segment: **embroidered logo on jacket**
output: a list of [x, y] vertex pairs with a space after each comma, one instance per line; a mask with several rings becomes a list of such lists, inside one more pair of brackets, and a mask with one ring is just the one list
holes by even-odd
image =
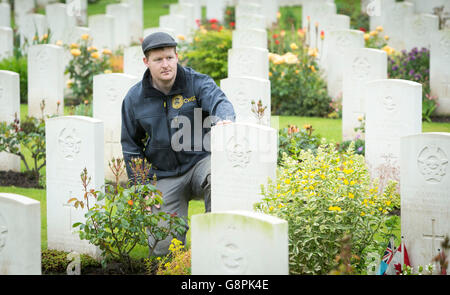
[[183, 96], [181, 95], [177, 95], [172, 98], [172, 106], [174, 109], [178, 109], [182, 107], [184, 103], [188, 103], [191, 102], [196, 101], [196, 97], [194, 96], [193, 96], [189, 98], [183, 98]]

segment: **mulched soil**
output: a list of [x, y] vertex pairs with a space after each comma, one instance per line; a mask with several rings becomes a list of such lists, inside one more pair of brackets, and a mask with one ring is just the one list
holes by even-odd
[[0, 186], [12, 186], [28, 188], [42, 188], [42, 186], [39, 186], [39, 183], [33, 175], [29, 173], [24, 172], [4, 171], [0, 171]]
[[448, 123], [450, 122], [450, 117], [431, 117], [432, 122]]

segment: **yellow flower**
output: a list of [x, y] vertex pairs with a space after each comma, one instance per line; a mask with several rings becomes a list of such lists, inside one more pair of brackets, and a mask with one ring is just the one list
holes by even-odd
[[60, 40], [59, 40], [55, 42], [55, 45], [60, 46], [64, 45], [62, 44], [64, 43]]
[[269, 77], [272, 77], [273, 73], [272, 75], [272, 72], [269, 71], [269, 75], [268, 73]]
[[390, 202], [389, 200], [385, 202], [388, 207], [391, 203], [391, 200]]
[[344, 179], [344, 184], [346, 185], [350, 184], [349, 183], [347, 179]]
[[353, 179], [350, 183], [350, 185], [354, 185], [356, 183]]
[[315, 48], [309, 48], [308, 51], [308, 55], [315, 57], [317, 57], [318, 53], [318, 50]]
[[103, 72], [106, 74], [110, 74], [113, 72], [111, 70], [107, 69]]
[[342, 209], [338, 206], [331, 206], [327, 209], [330, 211], [336, 211], [340, 212]]
[[285, 54], [281, 57], [283, 58], [285, 63], [288, 64], [296, 64], [298, 61], [298, 59], [296, 55], [290, 52], [289, 52]]
[[95, 46], [91, 46], [86, 49], [89, 51], [97, 51], [97, 48]]
[[281, 14], [278, 10], [277, 14], [277, 18], [278, 20], [281, 16]]
[[278, 208], [282, 208], [284, 205], [280, 203], [278, 206]]
[[394, 48], [390, 47], [386, 45], [387, 46], [385, 46], [381, 49], [383, 50], [389, 55], [390, 55], [395, 52]]
[[350, 192], [349, 195], [348, 193], [349, 198], [353, 199], [354, 198], [354, 194]]
[[71, 49], [78, 48], [79, 48], [79, 45], [76, 43], [71, 43], [70, 46]]
[[371, 36], [367, 33], [365, 33], [364, 36], [364, 40], [367, 41], [370, 37]]
[[75, 57], [79, 56], [81, 53], [82, 52], [78, 49], [74, 49], [70, 50], [70, 53]]
[[383, 27], [381, 26], [377, 26], [376, 29], [376, 31], [381, 32], [383, 31]]
[[286, 61], [285, 60], [282, 56], [278, 55], [275, 55], [271, 58], [273, 58], [273, 63], [277, 65], [282, 64]]
[[284, 30], [281, 30], [280, 35], [282, 37], [284, 37], [286, 33]]
[[91, 57], [96, 59], [100, 57], [99, 53], [97, 52], [93, 52], [91, 55]]
[[42, 40], [47, 40], [48, 38], [48, 34], [44, 34], [42, 37]]
[[298, 49], [298, 47], [295, 43], [291, 43], [290, 46], [291, 49], [294, 50]]
[[361, 216], [365, 216], [365, 213], [363, 212], [360, 213]]
[[316, 72], [316, 70], [314, 66], [312, 65], [311, 64], [310, 68], [312, 72]]
[[324, 174], [322, 174], [319, 176], [323, 179], [325, 179], [326, 178]]
[[390, 38], [388, 35], [385, 35], [384, 38], [387, 42]]
[[81, 39], [84, 40], [88, 40], [89, 38], [89, 34], [83, 34], [82, 36], [81, 34]]
[[112, 55], [112, 51], [108, 49], [103, 49], [102, 52], [102, 54], [107, 55]]
[[269, 209], [269, 211], [273, 211], [274, 207], [272, 206], [270, 206]]
[[296, 71], [295, 69], [295, 73], [298, 74], [301, 72], [297, 69]]
[[372, 31], [368, 34], [371, 36], [375, 36], [378, 35], [378, 31], [374, 30], [376, 31]]
[[286, 184], [290, 184], [290, 179], [286, 179], [285, 182]]
[[186, 40], [186, 37], [184, 35], [180, 34], [181, 35], [177, 35], [177, 38], [182, 41]]
[[74, 83], [72, 80], [68, 80], [66, 84], [68, 88], [71, 88]]

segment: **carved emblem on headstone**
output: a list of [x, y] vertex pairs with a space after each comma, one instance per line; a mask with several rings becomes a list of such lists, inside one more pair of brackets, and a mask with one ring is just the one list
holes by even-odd
[[243, 139], [239, 141], [233, 136], [228, 142], [226, 148], [227, 157], [231, 164], [233, 168], [245, 168], [249, 165], [250, 161], [251, 150], [249, 149], [249, 145], [247, 139]]
[[250, 75], [255, 66], [254, 57], [250, 54], [242, 52], [239, 52], [238, 57], [237, 55], [235, 66], [237, 66], [238, 69], [239, 67], [239, 74], [244, 75]]
[[386, 110], [391, 112], [395, 110], [397, 106], [395, 101], [393, 97], [391, 96], [385, 96], [383, 99], [382, 103], [384, 107]]
[[236, 238], [236, 234], [237, 230], [234, 226], [229, 226], [224, 234], [217, 244], [216, 257], [218, 261], [218, 265], [227, 273], [232, 274], [244, 274], [247, 268], [248, 264], [248, 260], [245, 253], [244, 249]]
[[339, 54], [343, 54], [345, 49], [346, 48], [351, 47], [351, 41], [350, 36], [346, 33], [339, 33], [336, 39], [336, 50]]
[[1, 213], [0, 214], [0, 254], [5, 247], [7, 239], [8, 232], [8, 228], [5, 220]]
[[111, 79], [109, 83], [108, 81], [107, 93], [106, 94], [108, 98], [109, 102], [114, 103], [118, 100], [119, 97], [117, 89], [115, 89], [114, 84], [114, 83]]
[[49, 56], [47, 51], [45, 48], [41, 48], [37, 54], [36, 59], [36, 60], [38, 64], [38, 70], [41, 72], [45, 71], [48, 67], [49, 60]]
[[60, 133], [58, 138], [59, 148], [64, 158], [68, 160], [73, 160], [75, 157], [80, 151], [81, 139], [77, 136], [77, 132], [74, 128], [68, 129], [69, 128], [64, 128]]
[[369, 61], [364, 57], [358, 57], [354, 59], [352, 67], [353, 69], [353, 73], [355, 78], [360, 80], [367, 79], [369, 75], [371, 67]]
[[436, 183], [440, 182], [445, 175], [448, 163], [448, 158], [444, 151], [440, 148], [436, 146], [432, 145], [433, 146], [427, 146], [423, 148], [418, 157], [417, 162], [420, 173], [424, 176], [426, 181], [432, 183]]

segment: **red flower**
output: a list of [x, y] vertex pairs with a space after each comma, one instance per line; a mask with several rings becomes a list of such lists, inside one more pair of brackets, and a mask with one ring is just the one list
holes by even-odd
[[229, 23], [230, 27], [234, 27], [235, 26], [235, 22], [231, 22]]
[[273, 36], [273, 39], [277, 39], [278, 37], [278, 35], [277, 34], [273, 34], [272, 38]]
[[211, 29], [216, 30], [218, 29], [218, 27], [216, 23], [212, 23], [211, 25]]
[[208, 21], [212, 24], [219, 22], [218, 21], [218, 20], [214, 18], [213, 18]]
[[196, 19], [195, 21], [198, 27], [199, 25], [200, 27], [200, 19]]
[[362, 27], [360, 27], [359, 30], [365, 32], [366, 32], [366, 29]]
[[280, 43], [280, 41], [279, 40], [275, 40], [275, 42], [278, 46]]

